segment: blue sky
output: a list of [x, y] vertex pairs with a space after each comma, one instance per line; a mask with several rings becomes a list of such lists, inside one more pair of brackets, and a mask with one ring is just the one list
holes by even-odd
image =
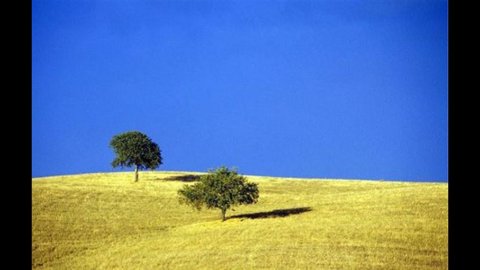
[[124, 131], [137, 130], [143, 132], [159, 144], [165, 162], [158, 170], [204, 171], [222, 165], [235, 166], [244, 174], [301, 177], [375, 179], [421, 181], [448, 181], [448, 42], [447, 1], [376, 1], [118, 1], [32, 0], [32, 176], [118, 171], [110, 167], [115, 153], [108, 147], [111, 137]]

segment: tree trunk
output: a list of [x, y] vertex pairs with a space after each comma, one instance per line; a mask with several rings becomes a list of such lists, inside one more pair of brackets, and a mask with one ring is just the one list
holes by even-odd
[[222, 213], [222, 222], [226, 220], [226, 209], [221, 209]]
[[138, 165], [135, 165], [135, 182], [138, 182]]

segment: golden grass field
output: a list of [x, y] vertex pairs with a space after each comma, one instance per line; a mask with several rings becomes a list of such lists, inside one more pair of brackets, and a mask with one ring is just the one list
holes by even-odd
[[221, 222], [219, 210], [195, 210], [178, 202], [176, 191], [185, 184], [181, 177], [193, 173], [171, 172], [141, 172], [139, 182], [133, 183], [133, 172], [73, 175], [32, 179], [32, 269], [448, 269], [448, 183], [385, 182], [377, 181], [278, 178], [249, 176], [247, 180], [259, 183], [260, 195], [257, 205], [243, 206], [227, 211], [227, 221]]

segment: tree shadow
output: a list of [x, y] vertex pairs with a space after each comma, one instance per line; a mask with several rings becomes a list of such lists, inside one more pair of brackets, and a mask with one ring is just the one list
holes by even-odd
[[198, 181], [200, 177], [200, 175], [187, 174], [183, 175], [179, 175], [156, 179], [156, 180], [171, 181], [191, 182]]
[[287, 217], [285, 216], [301, 214], [302, 213], [312, 211], [312, 207], [300, 207], [300, 208], [278, 209], [271, 211], [246, 214], [234, 215], [228, 217], [228, 219], [233, 218], [247, 218], [251, 219], [268, 218]]

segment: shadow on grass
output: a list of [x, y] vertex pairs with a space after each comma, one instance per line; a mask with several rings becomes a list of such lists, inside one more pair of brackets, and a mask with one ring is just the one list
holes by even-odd
[[186, 174], [185, 175], [169, 176], [171, 177], [159, 178], [155, 180], [172, 181], [191, 182], [198, 181], [200, 177], [200, 175]]
[[295, 215], [300, 214], [306, 212], [312, 211], [312, 207], [301, 207], [299, 208], [279, 209], [271, 211], [246, 214], [234, 215], [233, 215], [227, 218], [229, 219], [234, 218], [249, 218], [251, 219], [268, 218], [285, 217], [291, 215]]

